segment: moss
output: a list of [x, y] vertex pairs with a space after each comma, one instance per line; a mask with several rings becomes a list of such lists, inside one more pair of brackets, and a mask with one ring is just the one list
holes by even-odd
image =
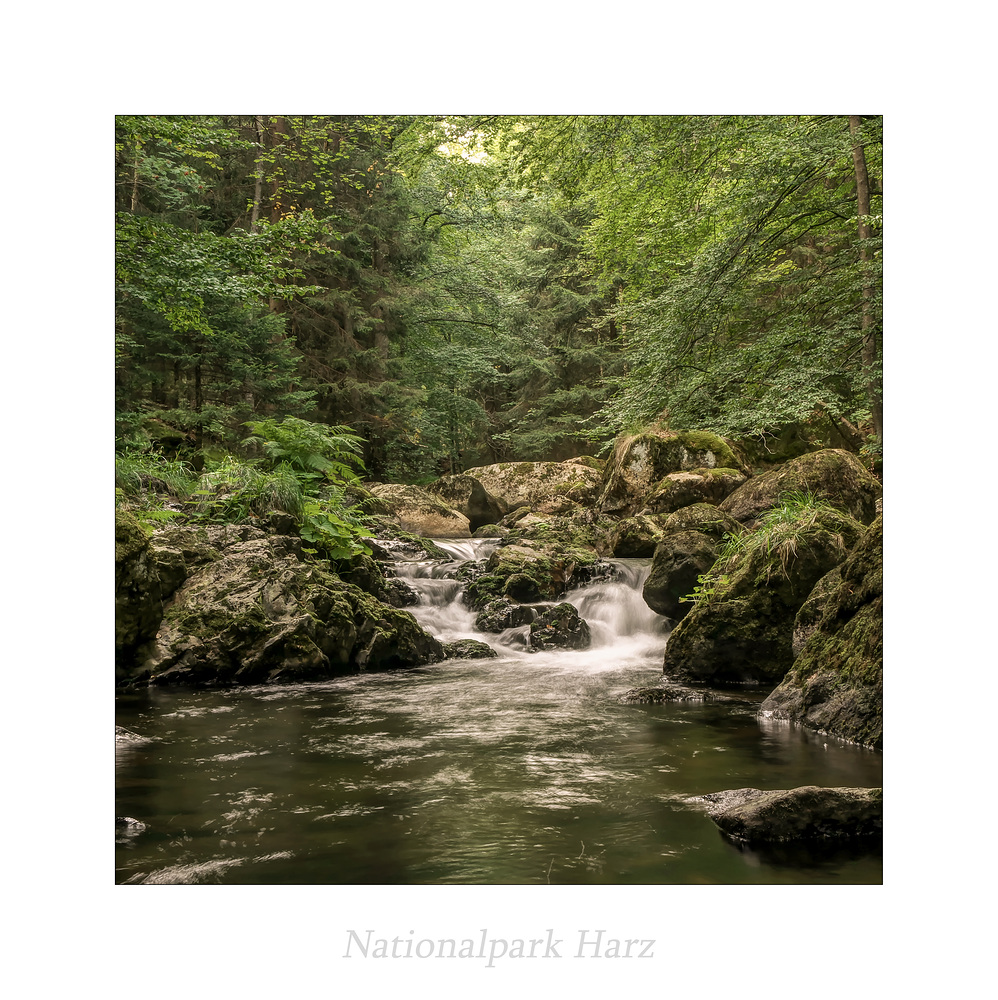
[[723, 439], [714, 433], [706, 431], [693, 431], [683, 430], [674, 432], [679, 439], [686, 447], [698, 450], [712, 452], [716, 460], [716, 467], [728, 468], [737, 470], [739, 463], [733, 451]]
[[125, 509], [115, 509], [115, 562], [121, 563], [135, 557], [149, 545], [149, 536], [136, 517]]
[[842, 567], [839, 585], [826, 601], [818, 626], [806, 639], [791, 672], [762, 705], [763, 712], [869, 746], [882, 747], [883, 731], [883, 635], [882, 518], [877, 519]]

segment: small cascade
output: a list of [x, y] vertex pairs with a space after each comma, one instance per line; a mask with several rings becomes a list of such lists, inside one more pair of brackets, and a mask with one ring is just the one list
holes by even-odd
[[[592, 641], [588, 650], [576, 651], [561, 650], [536, 653], [530, 647], [528, 624], [506, 629], [500, 633], [484, 633], [475, 629], [477, 614], [463, 602], [465, 585], [479, 573], [498, 544], [498, 539], [434, 539], [434, 544], [453, 558], [434, 559], [402, 549], [394, 551], [393, 571], [419, 594], [419, 604], [409, 609], [426, 630], [445, 643], [468, 637], [485, 642], [509, 657], [568, 657], [593, 660], [594, 665], [605, 658], [605, 651], [611, 647], [617, 656], [642, 658], [659, 654], [664, 646], [666, 620], [646, 606], [641, 590], [650, 571], [650, 559], [610, 559], [595, 579], [569, 592], [562, 600], [572, 604], [591, 629]], [[536, 605], [537, 613], [551, 605]]]
[[482, 565], [499, 543], [494, 539], [435, 539], [434, 544], [453, 558], [445, 560], [428, 558], [423, 551], [414, 556], [410, 550], [393, 550], [393, 566], [396, 576], [406, 581], [419, 596], [419, 604], [408, 609], [425, 629], [444, 643], [466, 638], [486, 640], [486, 636], [474, 629], [476, 613], [464, 603], [462, 597], [466, 583], [474, 574], [477, 564]]

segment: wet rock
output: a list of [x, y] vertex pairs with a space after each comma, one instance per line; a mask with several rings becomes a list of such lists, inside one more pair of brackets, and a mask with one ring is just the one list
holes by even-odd
[[509, 628], [514, 628], [530, 624], [535, 618], [535, 611], [531, 608], [505, 598], [497, 598], [487, 603], [477, 616], [475, 622], [475, 629], [480, 632], [499, 633]]
[[247, 684], [318, 679], [363, 669], [392, 669], [434, 662], [443, 658], [442, 645], [423, 630], [409, 613], [390, 607], [332, 573], [326, 564], [303, 557], [299, 541], [281, 536], [265, 536], [225, 546], [219, 558], [194, 570], [170, 601], [155, 640], [138, 652], [137, 676], [148, 677], [152, 683], [215, 684]]
[[619, 699], [620, 704], [661, 704], [673, 702], [733, 702], [737, 700], [725, 695], [701, 689], [696, 689], [674, 684], [663, 684], [655, 686], [631, 689], [624, 693]]
[[821, 617], [802, 645], [790, 671], [760, 707], [761, 716], [787, 720], [867, 746], [883, 747], [883, 520], [879, 517], [869, 528], [840, 569], [837, 586], [834, 576], [822, 581], [831, 591], [821, 597]]
[[557, 605], [539, 615], [530, 625], [529, 635], [531, 647], [536, 650], [555, 649], [588, 649], [591, 643], [591, 633], [587, 622], [579, 616], [574, 606], [566, 602]]
[[792, 491], [811, 492], [867, 526], [877, 517], [877, 501], [882, 495], [882, 486], [855, 455], [839, 449], [824, 449], [795, 459], [781, 466], [753, 478], [737, 489], [718, 506], [742, 524], [751, 524], [765, 511], [777, 505], [781, 494]]
[[763, 790], [748, 788], [711, 793], [690, 799], [691, 804], [702, 803], [713, 821], [728, 837], [751, 844], [830, 839], [877, 838], [882, 837], [883, 817], [883, 797], [881, 788], [861, 788], [804, 786], [787, 790]]
[[384, 588], [385, 592], [385, 602], [396, 608], [403, 608], [417, 606], [420, 601], [418, 592], [403, 579], [393, 577], [385, 580]]
[[444, 654], [446, 659], [465, 659], [496, 658], [499, 653], [486, 643], [471, 639], [464, 639], [444, 644]]

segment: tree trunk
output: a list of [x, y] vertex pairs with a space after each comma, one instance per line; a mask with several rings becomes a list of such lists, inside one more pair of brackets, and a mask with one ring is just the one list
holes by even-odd
[[[863, 364], [867, 374], [867, 390], [875, 433], [883, 444], [883, 421], [882, 388], [874, 373], [878, 354], [878, 338], [872, 310], [873, 291], [868, 263], [871, 259], [870, 251], [864, 242], [860, 249], [860, 259], [863, 278], [861, 323]], [[870, 214], [870, 187], [864, 150], [860, 137], [861, 116], [849, 116], [850, 131], [853, 139], [853, 158], [857, 192], [858, 234], [861, 241], [867, 241], [873, 233], [867, 220]]]
[[194, 409], [196, 414], [194, 447], [195, 451], [193, 457], [192, 464], [196, 471], [201, 472], [204, 466], [203, 443], [203, 421], [202, 416], [203, 406], [202, 383], [202, 367], [200, 360], [194, 365]]
[[137, 140], [135, 146], [130, 210], [134, 215], [137, 211], [139, 200], [139, 173], [140, 153], [141, 145]]
[[251, 216], [249, 233], [256, 233], [262, 198], [263, 171], [262, 156], [264, 137], [263, 116], [256, 115], [255, 120], [255, 128], [257, 140], [260, 150], [257, 155], [254, 195]]

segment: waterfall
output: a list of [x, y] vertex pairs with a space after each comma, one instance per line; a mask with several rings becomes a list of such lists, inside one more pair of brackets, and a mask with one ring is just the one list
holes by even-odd
[[[566, 659], [596, 667], [661, 655], [665, 642], [667, 620], [649, 609], [642, 596], [642, 588], [650, 570], [650, 559], [608, 559], [599, 578], [569, 591], [561, 600], [572, 604], [591, 629], [592, 640], [589, 649], [580, 651], [558, 650], [537, 653], [530, 649], [528, 624], [497, 633], [485, 633], [475, 629], [476, 613], [465, 604], [463, 598], [466, 583], [481, 567], [498, 545], [498, 539], [434, 539], [435, 544], [453, 558], [433, 559], [394, 551], [392, 565], [397, 576], [405, 580], [418, 594], [420, 603], [409, 609], [426, 630], [445, 643], [470, 637], [487, 643], [508, 659], [531, 659], [531, 663]], [[538, 612], [551, 605], [549, 603], [536, 606]], [[606, 656], [612, 650], [612, 661]]]

